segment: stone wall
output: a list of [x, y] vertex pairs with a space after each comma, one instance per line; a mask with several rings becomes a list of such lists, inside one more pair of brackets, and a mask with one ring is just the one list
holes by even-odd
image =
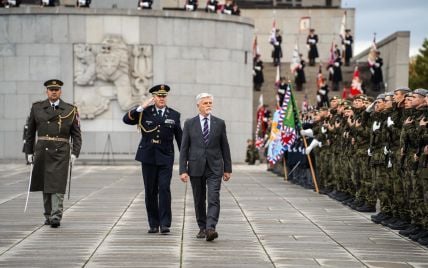
[[[393, 90], [399, 87], [403, 86], [407, 87], [409, 82], [409, 60], [410, 38], [410, 31], [398, 31], [376, 43], [377, 49], [381, 52], [380, 56], [383, 60], [383, 68], [382, 66], [384, 80], [387, 86], [387, 90]], [[361, 64], [367, 63], [368, 55], [370, 51], [370, 47], [353, 58], [356, 61]]]
[[[169, 98], [169, 105], [182, 113], [182, 122], [197, 113], [194, 97], [199, 92], [210, 92], [215, 96], [214, 105], [214, 114], [226, 120], [227, 128], [234, 162], [243, 162], [245, 155], [246, 139], [251, 137], [252, 107], [252, 73], [251, 46], [254, 28], [251, 20], [240, 17], [221, 16], [202, 13], [192, 13], [169, 11], [152, 11], [92, 9], [52, 8], [27, 8], [0, 10], [0, 159], [15, 159], [22, 158], [22, 129], [32, 102], [45, 98], [45, 90], [42, 85], [44, 81], [55, 77], [64, 81], [63, 99], [68, 102], [75, 102], [74, 61], [73, 48], [74, 44], [101, 44], [107, 35], [120, 36], [127, 45], [151, 45], [153, 50], [153, 84], [166, 83], [172, 88]], [[115, 158], [133, 159], [139, 138], [136, 128], [122, 124], [121, 119], [125, 111], [120, 109], [116, 100], [111, 100], [108, 110], [92, 120], [82, 120], [83, 139], [82, 159], [100, 159], [106, 148], [107, 135], [110, 135]]]

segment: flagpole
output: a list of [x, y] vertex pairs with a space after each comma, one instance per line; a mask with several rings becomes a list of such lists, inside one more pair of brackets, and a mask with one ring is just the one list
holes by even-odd
[[[315, 187], [315, 191], [319, 194], [319, 190], [316, 177], [311, 159], [310, 154], [306, 154], [306, 156], [307, 156], [310, 168], [313, 182]], [[300, 132], [298, 126], [301, 125], [299, 115], [298, 117], [298, 113], [296, 110], [295, 105], [296, 107], [294, 97], [292, 92], [291, 89], [290, 89], [292, 101], [293, 101], [293, 112], [296, 119], [297, 117], [298, 122], [296, 127], [295, 128], [298, 133]], [[305, 153], [307, 148], [308, 147], [306, 139], [304, 136], [300, 136], [302, 137], [305, 148]], [[291, 81], [288, 82], [291, 84]]]
[[288, 181], [288, 173], [287, 175], [288, 171], [287, 173], [286, 160], [284, 156], [283, 158], [283, 162], [284, 176], [284, 181]]

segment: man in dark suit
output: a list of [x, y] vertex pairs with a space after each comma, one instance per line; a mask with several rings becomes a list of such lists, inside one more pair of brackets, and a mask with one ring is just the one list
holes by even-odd
[[170, 89], [169, 86], [161, 84], [153, 87], [148, 91], [154, 96], [123, 116], [124, 123], [131, 125], [137, 125], [141, 130], [141, 139], [135, 159], [141, 162], [145, 189], [145, 201], [149, 225], [148, 233], [158, 233], [160, 228], [160, 232], [163, 234], [169, 233], [172, 219], [171, 206], [171, 196], [170, 185], [172, 174], [172, 170], [174, 159], [174, 150], [173, 139], [175, 138], [179, 149], [181, 145], [182, 131], [180, 123], [180, 113], [166, 106], [166, 98]]
[[55, 228], [59, 227], [63, 212], [63, 201], [67, 183], [67, 179], [70, 166], [79, 155], [82, 142], [79, 117], [77, 109], [74, 105], [64, 102], [60, 97], [62, 92], [61, 88], [64, 83], [56, 78], [45, 82], [47, 98], [46, 100], [33, 103], [27, 123], [28, 128], [25, 137], [24, 151], [27, 156], [27, 161], [33, 165], [32, 172], [30, 191], [42, 191], [43, 193], [45, 224]]
[[[230, 179], [232, 170], [231, 161], [230, 150], [226, 134], [226, 128], [224, 120], [211, 115], [213, 100], [213, 96], [207, 93], [201, 93], [196, 97], [199, 113], [196, 117], [186, 120], [183, 130], [183, 136], [180, 153], [179, 168], [180, 177], [183, 182], [187, 182], [190, 175], [190, 181], [192, 186], [196, 217], [200, 231], [197, 235], [197, 238], [206, 238], [207, 241], [211, 241], [218, 237], [216, 230], [216, 226], [219, 218], [220, 206], [220, 190], [222, 176], [225, 182]], [[208, 186], [208, 211], [206, 208], [206, 189]]]

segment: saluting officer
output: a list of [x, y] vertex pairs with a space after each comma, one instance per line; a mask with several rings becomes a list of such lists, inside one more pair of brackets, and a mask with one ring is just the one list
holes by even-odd
[[43, 193], [45, 224], [55, 228], [59, 226], [62, 218], [63, 208], [63, 201], [66, 188], [70, 161], [73, 162], [79, 156], [82, 140], [78, 113], [76, 107], [67, 103], [60, 99], [63, 82], [56, 79], [45, 81], [46, 93], [48, 98], [43, 101], [37, 102], [32, 105], [30, 115], [28, 119], [28, 126], [25, 145], [25, 153], [28, 154], [28, 162], [34, 163], [30, 191], [42, 191]]
[[170, 186], [174, 157], [174, 150], [173, 139], [175, 138], [179, 149], [181, 145], [182, 131], [180, 123], [180, 113], [171, 108], [166, 106], [167, 102], [167, 95], [170, 90], [169, 86], [163, 84], [152, 87], [149, 91], [154, 96], [139, 106], [129, 111], [123, 118], [124, 123], [131, 125], [137, 125], [141, 130], [141, 139], [135, 159], [141, 162], [142, 166], [142, 171], [145, 189], [145, 202], [149, 225], [148, 233], [158, 233], [160, 228], [160, 232], [164, 234], [169, 233], [172, 219], [171, 208], [171, 195]]

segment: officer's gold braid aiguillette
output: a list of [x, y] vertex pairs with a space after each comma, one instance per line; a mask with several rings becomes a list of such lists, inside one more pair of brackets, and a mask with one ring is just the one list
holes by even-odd
[[144, 131], [146, 133], [150, 133], [156, 131], [158, 128], [158, 126], [151, 130], [146, 130], [142, 124], [141, 122], [142, 118], [142, 114], [144, 113], [140, 113], [139, 118], [138, 125], [142, 131]]
[[66, 119], [70, 117], [72, 115], [73, 115], [73, 119], [75, 115], [77, 110], [75, 106], [72, 111], [68, 114], [65, 116], [58, 115], [58, 125], [59, 129], [58, 127], [59, 133], [62, 125], [62, 119]]

